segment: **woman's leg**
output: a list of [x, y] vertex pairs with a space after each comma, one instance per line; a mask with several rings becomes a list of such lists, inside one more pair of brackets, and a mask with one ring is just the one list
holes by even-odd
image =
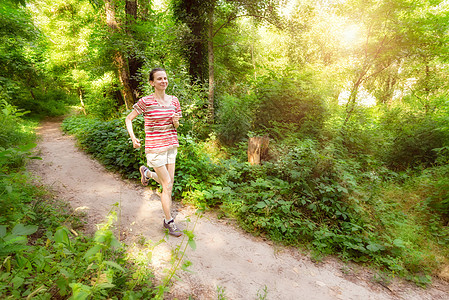
[[157, 178], [151, 177], [162, 185], [162, 192], [161, 199], [162, 207], [164, 212], [165, 218], [167, 221], [171, 219], [171, 210], [172, 200], [171, 196], [173, 187], [173, 182], [171, 173], [171, 169], [169, 172], [168, 164], [160, 167], [154, 167], [155, 173], [156, 171]]
[[175, 169], [175, 165], [174, 163], [172, 164], [167, 164], [166, 166], [171, 179], [172, 183], [174, 183], [174, 177]]
[[148, 169], [145, 173], [145, 176], [148, 178], [154, 179], [157, 183], [161, 184], [161, 183], [158, 176], [156, 172], [152, 172]]

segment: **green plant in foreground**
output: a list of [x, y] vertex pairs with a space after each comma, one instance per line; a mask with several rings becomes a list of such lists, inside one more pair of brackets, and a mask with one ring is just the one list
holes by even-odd
[[153, 298], [154, 290], [149, 276], [144, 280], [137, 281], [134, 277], [133, 266], [126, 262], [122, 245], [116, 240], [111, 230], [112, 223], [115, 217], [112, 213], [107, 222], [100, 227], [93, 239], [80, 235], [77, 236], [70, 230], [62, 225], [53, 232], [47, 230], [41, 238], [31, 241], [30, 235], [37, 235], [38, 226], [18, 224], [10, 229], [4, 225], [0, 225], [0, 260], [2, 264], [0, 268], [0, 298], [25, 298], [30, 299], [37, 296], [43, 299], [50, 299], [60, 297], [74, 299], [104, 299], [114, 297], [129, 299]]
[[226, 297], [225, 288], [220, 286], [217, 286], [217, 300], [226, 300]]
[[[158, 286], [158, 292], [156, 298], [159, 299], [163, 299], [164, 292], [168, 291], [169, 283], [174, 279], [180, 279], [176, 276], [176, 272], [181, 269], [190, 273], [189, 266], [191, 266], [191, 262], [187, 260], [183, 260], [186, 254], [187, 246], [194, 250], [196, 249], [196, 243], [194, 239], [194, 230], [197, 224], [199, 219], [203, 216], [203, 211], [198, 209], [195, 213], [196, 217], [191, 230], [184, 229], [183, 232], [184, 234], [181, 241], [175, 248], [172, 254], [171, 268], [166, 270], [167, 274], [162, 280], [162, 284]], [[191, 223], [190, 217], [186, 218], [187, 223]], [[166, 234], [166, 238], [168, 238], [168, 231]]]

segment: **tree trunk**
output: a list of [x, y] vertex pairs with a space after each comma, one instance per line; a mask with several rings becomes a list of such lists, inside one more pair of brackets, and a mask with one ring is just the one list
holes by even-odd
[[214, 59], [213, 30], [213, 26], [214, 6], [211, 7], [208, 13], [209, 26], [208, 27], [208, 59], [209, 81], [208, 105], [209, 120], [212, 124], [214, 121]]
[[[138, 71], [143, 65], [143, 61], [137, 58], [133, 50], [128, 57], [129, 75], [129, 84], [132, 91], [133, 97], [133, 103], [142, 96], [142, 90], [140, 89]], [[134, 32], [133, 28], [136, 22], [138, 9], [137, 2], [136, 0], [127, 0], [125, 7], [126, 17], [127, 15], [126, 22], [126, 33], [131, 37], [133, 36]]]
[[81, 88], [79, 87], [78, 86], [78, 90], [80, 102], [81, 107], [84, 114], [84, 115], [88, 114], [86, 112], [84, 103], [83, 98], [83, 93]]
[[268, 152], [269, 140], [268, 136], [260, 136], [256, 137], [251, 137], [248, 142], [248, 162], [252, 165], [259, 165], [262, 160], [267, 158], [268, 156]]
[[[123, 54], [120, 50], [115, 50], [114, 57], [113, 56], [114, 63], [117, 69], [119, 79], [123, 87], [122, 91], [125, 102], [126, 109], [130, 109], [134, 103], [134, 99], [130, 83], [130, 77], [127, 62]], [[116, 0], [105, 0], [106, 19], [108, 27], [114, 32], [119, 32], [120, 28], [115, 16], [116, 12]]]

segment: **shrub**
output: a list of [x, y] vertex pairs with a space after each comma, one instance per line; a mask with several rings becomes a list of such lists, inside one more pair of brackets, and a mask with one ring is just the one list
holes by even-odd
[[278, 129], [270, 131], [273, 137], [282, 138], [282, 133], [294, 131], [299, 134], [312, 137], [317, 136], [321, 129], [326, 111], [322, 98], [314, 92], [313, 87], [309, 81], [303, 78], [299, 79], [284, 77], [279, 77], [276, 72], [260, 80], [256, 87], [256, 97], [258, 105], [254, 121], [254, 125], [256, 129]]
[[217, 110], [216, 119], [216, 132], [221, 142], [226, 145], [233, 145], [241, 141], [246, 137], [248, 132], [251, 128], [254, 111], [254, 106], [255, 102], [252, 96], [246, 96], [240, 99], [229, 95], [223, 95], [219, 101], [220, 104]]
[[120, 103], [117, 102], [116, 96], [117, 92], [121, 98], [120, 91], [120, 85], [118, 81], [115, 77], [113, 72], [107, 72], [101, 77], [92, 82], [86, 90], [85, 99], [84, 99], [86, 111], [96, 117], [103, 120], [107, 120], [114, 117], [117, 117], [117, 113]]
[[410, 114], [401, 112], [400, 109], [387, 114], [384, 120], [385, 131], [390, 131], [391, 144], [385, 155], [385, 160], [390, 167], [395, 170], [404, 170], [409, 167], [423, 166], [428, 167], [435, 163], [438, 154], [433, 150], [443, 147], [447, 138], [446, 134], [438, 129], [439, 127], [438, 123], [429, 115]]
[[[87, 153], [91, 154], [101, 162], [108, 168], [116, 171], [128, 178], [139, 178], [140, 174], [138, 170], [139, 166], [144, 163], [144, 146], [139, 149], [134, 149], [125, 126], [124, 116], [118, 119], [114, 119], [109, 121], [103, 121], [96, 119], [83, 116], [74, 116], [64, 119], [62, 126], [63, 130], [76, 136], [81, 146]], [[134, 129], [137, 138], [144, 142], [143, 123], [143, 116], [138, 116], [134, 122]]]
[[434, 212], [441, 216], [444, 225], [449, 225], [449, 165], [445, 165], [436, 168], [427, 172], [431, 178], [431, 182], [428, 189], [429, 194], [426, 202]]
[[53, 87], [49, 84], [50, 86], [45, 89], [41, 89], [37, 88], [31, 90], [30, 95], [16, 100], [15, 104], [19, 107], [23, 108], [31, 112], [31, 115], [42, 116], [40, 117], [49, 116], [58, 116], [66, 114], [68, 111], [68, 106], [75, 103], [76, 99], [70, 94], [66, 92], [59, 88]]

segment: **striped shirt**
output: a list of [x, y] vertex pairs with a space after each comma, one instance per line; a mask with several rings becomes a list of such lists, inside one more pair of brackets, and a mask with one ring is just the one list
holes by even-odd
[[172, 95], [170, 104], [166, 106], [160, 106], [152, 93], [151, 95], [141, 98], [133, 107], [136, 112], [144, 115], [145, 131], [145, 153], [156, 153], [163, 152], [175, 147], [179, 146], [177, 135], [177, 131], [172, 122], [172, 117], [175, 112], [181, 114], [181, 110], [179, 100]]

